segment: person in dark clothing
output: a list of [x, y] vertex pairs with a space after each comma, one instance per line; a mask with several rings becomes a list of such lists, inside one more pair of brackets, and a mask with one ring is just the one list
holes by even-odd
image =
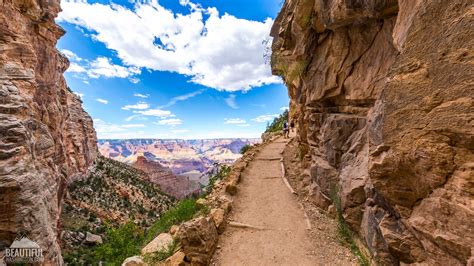
[[289, 138], [289, 127], [288, 122], [286, 122], [283, 124], [283, 128], [284, 138]]

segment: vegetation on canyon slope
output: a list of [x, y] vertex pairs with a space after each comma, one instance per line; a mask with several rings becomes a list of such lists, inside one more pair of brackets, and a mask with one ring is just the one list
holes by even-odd
[[277, 132], [283, 130], [283, 126], [285, 122], [288, 122], [289, 114], [288, 110], [285, 110], [284, 112], [274, 119], [271, 123], [267, 124], [267, 126], [265, 132], [266, 133]]
[[[102, 245], [88, 246], [81, 243], [71, 243], [65, 240], [64, 259], [67, 264], [80, 265], [97, 264], [104, 261], [107, 265], [119, 265], [128, 257], [138, 254], [143, 247], [161, 233], [169, 231], [172, 225], [178, 224], [191, 219], [197, 215], [208, 211], [206, 207], [196, 204], [197, 198], [190, 198], [177, 202], [168, 198], [165, 212], [162, 208], [147, 211], [141, 216], [141, 208], [136, 206], [148, 205], [135, 203], [136, 199], [129, 199], [126, 205], [117, 193], [117, 186], [113, 187], [109, 185], [125, 182], [131, 190], [139, 188], [146, 192], [136, 193], [142, 201], [146, 199], [152, 201], [164, 196], [154, 185], [142, 179], [141, 172], [127, 165], [101, 156], [96, 163], [96, 168], [88, 179], [74, 182], [70, 187], [70, 194], [67, 199], [63, 214], [64, 230], [79, 232], [79, 231], [96, 233], [104, 236]], [[115, 212], [122, 212], [129, 216], [128, 220], [107, 221], [103, 216], [103, 223], [99, 217], [102, 209], [106, 210], [105, 202], [110, 205]], [[215, 182], [225, 177], [230, 171], [230, 166], [218, 166], [218, 171], [210, 179], [209, 185], [206, 189], [206, 194], [211, 192]], [[164, 258], [166, 254], [152, 254], [152, 260]], [[78, 201], [88, 203], [85, 205], [78, 204]], [[95, 192], [91, 192], [93, 186]]]

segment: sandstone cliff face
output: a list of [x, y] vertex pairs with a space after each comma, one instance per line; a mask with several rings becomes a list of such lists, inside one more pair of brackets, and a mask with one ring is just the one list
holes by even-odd
[[281, 75], [287, 84], [291, 101], [290, 106], [292, 118], [299, 123], [298, 137], [301, 152], [307, 162], [308, 172], [314, 183], [314, 202], [325, 208], [332, 204], [330, 199], [335, 190], [341, 199], [343, 216], [352, 229], [357, 232], [375, 260], [381, 264], [424, 263], [439, 265], [459, 265], [474, 263], [474, 122], [474, 4], [467, 0], [440, 1], [400, 0], [344, 0], [286, 0], [272, 30], [273, 42], [272, 66], [274, 73]]
[[54, 19], [60, 10], [59, 1], [46, 1], [42, 0], [20, 1], [0, 0], [0, 211], [0, 250], [10, 245], [20, 232], [24, 233], [44, 249], [45, 263], [53, 265], [62, 262], [58, 241], [58, 222], [63, 194], [67, 183], [71, 177], [86, 170], [96, 157], [96, 137], [90, 117], [83, 111], [80, 99], [67, 89], [62, 73], [66, 70], [69, 64], [66, 58], [55, 49], [57, 39], [65, 32], [55, 24]]

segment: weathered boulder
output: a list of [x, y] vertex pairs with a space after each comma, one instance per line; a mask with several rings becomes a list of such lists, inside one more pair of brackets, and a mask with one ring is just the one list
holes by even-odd
[[182, 246], [182, 249], [186, 256], [187, 260], [193, 265], [208, 265], [217, 245], [218, 233], [213, 221], [210, 218], [200, 217], [181, 225], [178, 233], [178, 237]]
[[178, 251], [170, 257], [165, 260], [164, 265], [167, 266], [182, 266], [186, 265], [185, 260], [184, 262], [185, 256], [185, 255], [182, 251]]
[[211, 209], [209, 215], [212, 219], [216, 227], [219, 234], [222, 234], [224, 231], [226, 223], [225, 217], [225, 213], [224, 209], [217, 208], [219, 209]]
[[152, 253], [162, 251], [168, 249], [168, 248], [173, 242], [173, 237], [171, 234], [165, 233], [161, 233], [154, 239], [144, 247], [141, 251], [142, 254]]
[[312, 200], [325, 209], [332, 203], [328, 200], [336, 195], [341, 199], [342, 215], [353, 230], [357, 232], [371, 253], [381, 264], [418, 263], [442, 265], [463, 265], [473, 258], [472, 240], [474, 236], [473, 171], [470, 163], [474, 161], [474, 84], [474, 4], [468, 0], [441, 1], [401, 0], [376, 1], [338, 0], [286, 0], [271, 32], [273, 39], [272, 69], [274, 73], [282, 76], [288, 88], [290, 99], [290, 118], [297, 122], [299, 147], [314, 183], [312, 187]]
[[62, 261], [59, 243], [59, 216], [61, 204], [66, 187], [72, 178], [85, 173], [97, 155], [96, 136], [91, 118], [83, 111], [81, 99], [68, 89], [62, 74], [69, 65], [68, 60], [56, 50], [56, 42], [65, 32], [53, 21], [60, 10], [59, 0], [32, 0], [30, 1], [1, 1], [0, 24], [0, 90], [0, 247], [9, 246], [20, 233], [27, 234], [30, 239], [38, 243], [44, 252], [44, 263], [48, 265], [60, 265]]

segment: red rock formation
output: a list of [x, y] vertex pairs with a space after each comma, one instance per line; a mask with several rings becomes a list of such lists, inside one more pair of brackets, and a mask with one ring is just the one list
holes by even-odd
[[97, 155], [96, 138], [91, 119], [82, 109], [80, 99], [68, 90], [63, 75], [69, 64], [67, 59], [55, 49], [57, 39], [64, 34], [63, 30], [55, 24], [54, 19], [60, 10], [59, 1], [30, 0], [32, 1], [0, 1], [0, 148], [0, 249], [10, 245], [20, 232], [26, 233], [29, 238], [37, 242], [44, 251], [45, 264], [56, 265], [62, 262], [58, 241], [58, 222], [63, 194], [67, 183], [72, 176], [85, 172]]
[[473, 263], [474, 223], [474, 184], [473, 180], [474, 156], [474, 102], [473, 98], [474, 76], [474, 4], [467, 0], [440, 1], [402, 0], [345, 0], [287, 0], [272, 29], [274, 37], [272, 63], [274, 72], [283, 76], [289, 90], [291, 114], [299, 126], [298, 137], [302, 151], [306, 156], [317, 197], [313, 200], [326, 208], [330, 203], [331, 191], [338, 187], [345, 220], [361, 237], [375, 259], [382, 264], [414, 263], [418, 262], [433, 265], [458, 265]]
[[196, 182], [190, 181], [187, 177], [174, 175], [170, 169], [163, 166], [158, 162], [152, 161], [147, 160], [145, 157], [141, 155], [137, 157], [137, 161], [133, 165], [134, 167], [141, 170], [147, 174], [150, 182], [160, 185], [162, 191], [179, 199], [181, 199], [192, 194], [200, 192], [200, 185]]

